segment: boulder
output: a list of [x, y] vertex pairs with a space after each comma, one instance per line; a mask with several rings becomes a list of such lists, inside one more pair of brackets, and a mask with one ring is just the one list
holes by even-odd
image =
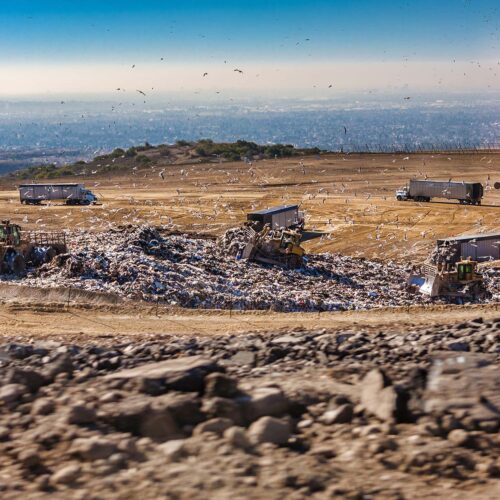
[[98, 437], [91, 437], [89, 438], [78, 438], [74, 440], [70, 448], [70, 453], [78, 456], [84, 460], [93, 461], [101, 459], [106, 459], [118, 451], [117, 446], [111, 441], [107, 439]]
[[21, 384], [13, 383], [15, 384], [8, 384], [0, 387], [0, 402], [7, 404], [11, 404], [20, 400], [21, 398], [28, 390], [26, 386]]
[[352, 421], [353, 416], [354, 412], [354, 408], [352, 404], [343, 404], [337, 408], [327, 411], [321, 416], [319, 420], [323, 423], [327, 425], [349, 423]]
[[111, 380], [117, 380], [115, 379], [145, 381], [160, 384], [167, 390], [175, 390], [187, 392], [202, 392], [204, 387], [204, 379], [207, 374], [222, 370], [214, 361], [198, 356], [191, 356], [142, 365], [131, 369], [120, 370], [105, 376], [104, 379]]
[[199, 435], [207, 432], [216, 434], [222, 436], [225, 431], [229, 428], [233, 426], [233, 422], [229, 419], [223, 418], [215, 418], [206, 421], [198, 425], [193, 431], [193, 435]]
[[361, 403], [366, 410], [380, 419], [380, 420], [392, 422], [400, 422], [406, 420], [407, 416], [407, 397], [396, 389], [382, 370], [378, 369], [373, 369], [364, 377], [361, 383]]
[[254, 390], [245, 398], [241, 398], [244, 414], [248, 421], [253, 421], [263, 416], [274, 416], [278, 417], [284, 415], [288, 410], [290, 405], [289, 401], [281, 389], [276, 387], [262, 387]]
[[278, 445], [282, 445], [286, 444], [291, 436], [291, 427], [289, 422], [272, 417], [266, 416], [260, 418], [251, 425], [248, 430], [248, 436], [251, 442], [255, 444], [270, 443]]

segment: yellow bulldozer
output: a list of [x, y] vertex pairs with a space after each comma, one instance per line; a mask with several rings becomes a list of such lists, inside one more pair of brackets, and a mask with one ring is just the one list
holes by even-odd
[[8, 274], [21, 275], [25, 273], [27, 264], [38, 265], [50, 261], [54, 257], [59, 254], [67, 252], [66, 237], [64, 233], [58, 232], [23, 232], [19, 225], [10, 223], [8, 220], [3, 220], [0, 225], [0, 274]]
[[478, 272], [478, 262], [468, 259], [452, 263], [443, 263], [433, 264], [427, 263], [422, 266], [420, 273], [412, 273], [408, 281], [409, 287], [431, 297], [444, 297], [460, 299], [480, 299], [485, 297], [487, 293], [482, 274]]
[[304, 248], [300, 246], [302, 235], [301, 231], [293, 229], [279, 229], [273, 230], [267, 225], [260, 231], [256, 231], [250, 227], [247, 227], [248, 237], [248, 241], [241, 254], [241, 259], [275, 265], [277, 265], [291, 269], [300, 268], [303, 264]]

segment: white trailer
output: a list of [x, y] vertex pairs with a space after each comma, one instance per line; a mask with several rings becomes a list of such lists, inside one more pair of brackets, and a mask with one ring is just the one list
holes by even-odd
[[483, 187], [481, 183], [442, 181], [420, 180], [411, 179], [407, 186], [396, 191], [396, 200], [401, 201], [412, 200], [422, 202], [429, 202], [433, 198], [456, 199], [462, 204], [467, 204], [480, 205], [483, 194]]
[[25, 184], [19, 186], [20, 199], [21, 203], [28, 204], [40, 204], [46, 200], [54, 201], [57, 200], [63, 201], [68, 205], [88, 205], [97, 203], [97, 197], [89, 190], [85, 188], [84, 184], [70, 183], [66, 184]]

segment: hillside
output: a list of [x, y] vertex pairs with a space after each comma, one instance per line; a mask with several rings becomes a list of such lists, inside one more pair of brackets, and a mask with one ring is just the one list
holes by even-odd
[[315, 148], [303, 149], [281, 144], [261, 145], [251, 142], [240, 140], [233, 143], [216, 143], [207, 139], [194, 142], [178, 141], [174, 144], [153, 146], [148, 143], [125, 150], [118, 148], [107, 154], [98, 156], [89, 162], [79, 161], [61, 166], [53, 164], [46, 164], [24, 168], [8, 174], [9, 177], [26, 180], [31, 179], [35, 180], [103, 174], [121, 174], [146, 169], [152, 165], [159, 166], [190, 164], [194, 162], [203, 163], [211, 162], [216, 163], [232, 161], [247, 161], [319, 154], [321, 149]]

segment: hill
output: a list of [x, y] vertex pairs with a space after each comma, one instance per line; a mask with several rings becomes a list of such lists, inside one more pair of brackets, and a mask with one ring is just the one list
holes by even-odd
[[179, 165], [196, 162], [201, 163], [219, 163], [233, 161], [247, 161], [319, 154], [322, 151], [318, 148], [296, 148], [292, 145], [279, 144], [259, 145], [255, 143], [241, 140], [231, 143], [216, 143], [211, 140], [206, 139], [195, 142], [178, 141], [174, 144], [153, 146], [148, 143], [125, 150], [118, 147], [108, 154], [98, 156], [89, 162], [79, 161], [61, 166], [54, 164], [46, 164], [28, 167], [8, 174], [10, 178], [25, 180], [58, 179], [56, 178], [106, 174], [123, 174], [128, 172], [146, 169], [153, 165], [158, 166]]

